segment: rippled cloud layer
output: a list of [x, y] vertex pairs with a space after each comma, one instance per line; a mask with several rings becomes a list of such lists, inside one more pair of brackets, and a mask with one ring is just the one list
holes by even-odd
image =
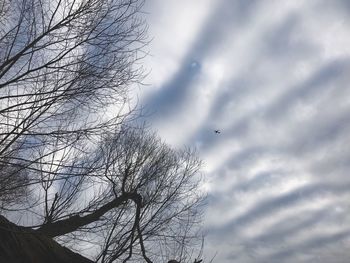
[[[147, 80], [151, 85], [141, 94], [142, 102], [152, 114], [151, 121], [164, 139], [174, 146], [192, 145], [196, 147], [205, 163], [206, 187], [209, 194], [205, 220], [205, 227], [207, 231], [206, 251], [209, 256], [218, 251], [215, 261], [224, 263], [235, 262], [245, 263], [256, 262], [348, 262], [350, 255], [350, 27], [350, 3], [346, 0], [277, 1], [273, 0], [153, 0], [146, 4], [145, 9], [149, 14], [150, 32], [154, 39], [150, 46], [151, 55], [147, 60], [147, 64], [152, 70]], [[214, 129], [219, 129], [221, 133], [215, 134]]]

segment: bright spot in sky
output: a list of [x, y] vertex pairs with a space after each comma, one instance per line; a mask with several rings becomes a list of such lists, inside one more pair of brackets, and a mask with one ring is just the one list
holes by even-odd
[[[214, 262], [227, 263], [235, 262], [246, 263], [270, 262], [297, 263], [348, 263], [350, 256], [349, 248], [350, 232], [350, 152], [349, 148], [350, 134], [350, 6], [348, 0], [315, 0], [311, 1], [293, 0], [278, 1], [272, 0], [149, 0], [150, 23], [151, 35], [155, 36], [151, 49], [152, 57], [147, 59], [152, 72], [148, 77], [153, 98], [147, 100], [149, 108], [156, 113], [149, 120], [168, 143], [177, 147], [188, 145], [196, 147], [203, 162], [204, 183], [201, 190], [208, 193], [208, 205], [206, 209], [205, 227], [207, 234], [205, 253], [209, 259], [217, 252]], [[214, 134], [213, 129], [221, 129], [221, 135]]]

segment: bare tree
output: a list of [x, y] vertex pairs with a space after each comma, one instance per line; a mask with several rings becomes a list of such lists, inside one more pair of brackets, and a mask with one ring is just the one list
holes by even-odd
[[[106, 119], [105, 114], [110, 105], [124, 105], [126, 98], [126, 91], [129, 85], [140, 80], [140, 70], [135, 65], [139, 58], [139, 50], [145, 43], [145, 28], [141, 19], [137, 16], [142, 2], [137, 0], [83, 0], [79, 1], [71, 0], [44, 1], [39, 0], [4, 0], [0, 6], [1, 19], [0, 38], [0, 164], [10, 170], [21, 166], [26, 169], [39, 170], [50, 161], [51, 172], [58, 168], [58, 164], [48, 160], [56, 160], [58, 155], [64, 155], [67, 160], [75, 152], [90, 144], [93, 135], [115, 130], [124, 118], [119, 113]], [[31, 176], [26, 172], [22, 177]]]
[[202, 197], [198, 187], [199, 181], [198, 170], [201, 163], [190, 150], [174, 151], [152, 134], [140, 128], [132, 128], [126, 124], [134, 112], [126, 109], [128, 88], [142, 79], [142, 68], [138, 67], [138, 61], [143, 57], [142, 48], [146, 43], [146, 28], [139, 14], [143, 1], [135, 0], [3, 0], [0, 4], [0, 192], [1, 214], [11, 217], [21, 211], [22, 217], [18, 222], [36, 233], [65, 243], [74, 248], [89, 246], [89, 255], [99, 262], [125, 262], [132, 260], [158, 261], [163, 257], [170, 257], [170, 251], [182, 261], [190, 260], [193, 246], [198, 239], [197, 226], [199, 222]]

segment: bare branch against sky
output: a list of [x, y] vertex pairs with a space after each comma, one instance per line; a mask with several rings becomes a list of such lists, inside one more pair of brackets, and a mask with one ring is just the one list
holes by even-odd
[[[199, 187], [200, 179], [199, 170], [201, 162], [191, 150], [173, 150], [149, 130], [143, 127], [132, 127], [132, 122], [138, 111], [128, 109], [129, 92], [131, 87], [140, 83], [144, 76], [139, 62], [144, 56], [144, 46], [148, 44], [146, 33], [147, 27], [140, 13], [143, 4], [143, 0], [62, 0], [52, 1], [30, 0], [4, 0], [0, 5], [0, 202], [2, 230], [9, 232], [15, 231], [47, 240], [55, 240], [98, 262], [121, 262], [134, 261], [159, 262], [174, 258], [183, 262], [191, 260], [194, 246], [200, 245], [201, 236], [197, 232], [201, 217], [199, 208], [204, 197]], [[0, 246], [1, 256], [16, 257], [15, 248]], [[3, 216], [27, 228], [17, 227], [6, 220]], [[35, 253], [23, 248], [23, 253]]]
[[[51, 237], [100, 262], [147, 261], [160, 262], [192, 262], [198, 257], [191, 248], [203, 244], [197, 228], [200, 218], [204, 219], [206, 236], [202, 258], [224, 263], [291, 262], [348, 263], [350, 242], [350, 147], [350, 88], [350, 5], [348, 0], [284, 0], [151, 0], [147, 1], [127, 0], [60, 0], [52, 1], [30, 0], [3, 0], [0, 4], [0, 195], [1, 213], [18, 224], [25, 224], [38, 233]], [[131, 128], [137, 111], [130, 110], [129, 100], [139, 101], [149, 114], [146, 121], [162, 139], [143, 128]], [[203, 160], [203, 181], [198, 181], [200, 162], [196, 155]], [[149, 21], [148, 32], [153, 40], [148, 44], [144, 19]], [[195, 148], [197, 152], [176, 150], [184, 145]], [[133, 90], [130, 97], [130, 88], [141, 82], [150, 84]], [[207, 195], [207, 206], [201, 209], [203, 192]]]

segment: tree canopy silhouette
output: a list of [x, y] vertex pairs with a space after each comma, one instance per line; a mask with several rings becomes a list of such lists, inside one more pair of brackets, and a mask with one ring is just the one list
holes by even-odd
[[192, 247], [198, 237], [196, 231], [200, 218], [199, 206], [202, 202], [198, 172], [200, 162], [190, 150], [174, 151], [154, 135], [142, 128], [132, 128], [128, 123], [135, 113], [127, 108], [128, 92], [131, 85], [140, 83], [143, 73], [138, 61], [144, 56], [143, 49], [146, 44], [146, 27], [140, 15], [143, 0], [4, 0], [0, 4], [0, 213], [7, 218], [16, 220], [18, 228], [3, 218], [1, 225], [7, 231], [21, 231], [48, 240], [53, 238], [59, 242], [76, 249], [88, 248], [88, 256], [97, 262], [125, 262], [130, 259], [160, 262], [160, 258], [180, 258], [182, 262], [190, 258]]

